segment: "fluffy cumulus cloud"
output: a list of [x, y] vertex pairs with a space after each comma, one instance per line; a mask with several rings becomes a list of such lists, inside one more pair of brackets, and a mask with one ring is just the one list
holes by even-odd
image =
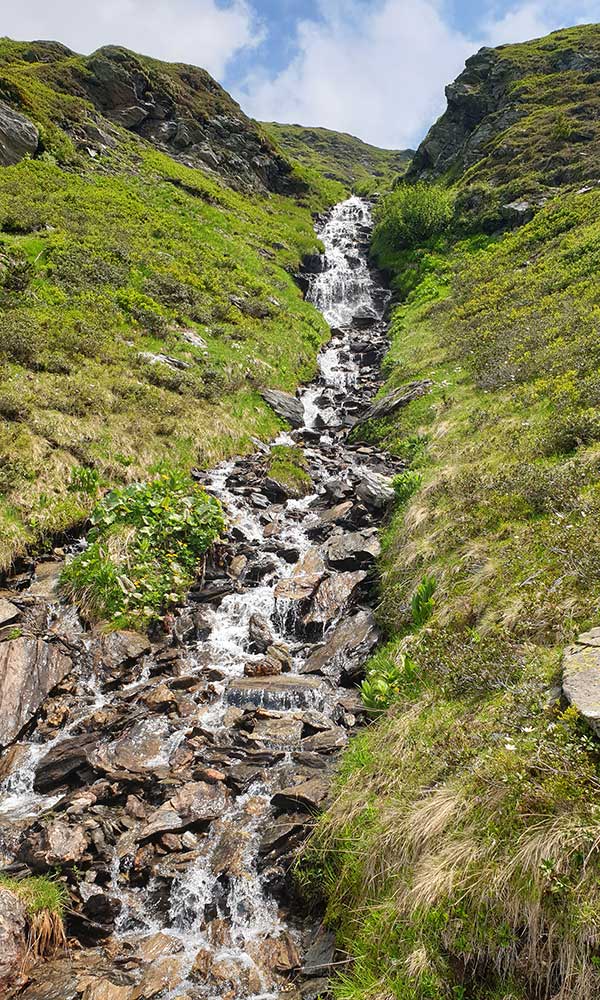
[[459, 73], [466, 57], [482, 45], [495, 45], [539, 36], [561, 26], [590, 18], [594, 7], [598, 13], [598, 0], [559, 0], [518, 3], [509, 8], [504, 2], [491, 9], [482, 4], [479, 19], [461, 30], [451, 26], [443, 0], [328, 0], [321, 0], [319, 19], [303, 20], [298, 26], [296, 53], [287, 67], [273, 78], [262, 72], [251, 74], [236, 91], [247, 110], [257, 118], [325, 126], [353, 133], [378, 145], [401, 148], [416, 144], [427, 127], [444, 108], [444, 85]]
[[183, 61], [202, 66], [216, 76], [222, 76], [229, 61], [241, 49], [256, 44], [260, 37], [254, 12], [245, 0], [233, 0], [223, 3], [212, 0], [93, 0], [16, 0], [2, 4], [1, 33], [20, 39], [58, 39], [76, 51], [87, 54], [104, 44], [117, 44], [170, 61]]

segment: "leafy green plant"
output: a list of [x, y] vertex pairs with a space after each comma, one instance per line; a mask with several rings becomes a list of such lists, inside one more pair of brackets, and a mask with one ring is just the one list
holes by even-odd
[[418, 677], [418, 669], [416, 663], [405, 654], [396, 652], [392, 657], [384, 652], [373, 657], [361, 686], [361, 694], [364, 704], [371, 713], [382, 713], [398, 698], [402, 691], [414, 685]]
[[92, 497], [97, 497], [100, 489], [100, 477], [98, 471], [94, 468], [83, 466], [77, 466], [72, 468], [70, 481], [68, 486], [70, 492], [83, 494]]
[[411, 605], [411, 612], [414, 625], [418, 628], [425, 624], [431, 617], [434, 607], [434, 594], [437, 588], [437, 584], [435, 578], [430, 575], [425, 575], [412, 596]]
[[407, 470], [393, 477], [392, 484], [396, 497], [397, 502], [400, 504], [406, 503], [422, 485], [422, 476], [417, 472], [413, 470]]
[[108, 620], [112, 627], [146, 627], [168, 608], [181, 600], [191, 583], [202, 558], [224, 529], [223, 513], [218, 500], [210, 496], [187, 475], [176, 469], [164, 469], [154, 479], [111, 491], [97, 506], [91, 516], [93, 527], [88, 536], [89, 544], [86, 550], [71, 561], [62, 574], [63, 591], [76, 602], [89, 620]]

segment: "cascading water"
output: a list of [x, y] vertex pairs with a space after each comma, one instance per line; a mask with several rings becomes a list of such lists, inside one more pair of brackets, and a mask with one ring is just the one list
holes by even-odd
[[[370, 205], [356, 196], [335, 207], [317, 231], [325, 247], [322, 271], [312, 278], [308, 295], [334, 329], [331, 343], [320, 354], [318, 379], [298, 394], [305, 411], [305, 427], [274, 442], [302, 445], [315, 490], [311, 496], [273, 503], [262, 493], [252, 461], [226, 462], [206, 478], [206, 487], [221, 498], [249, 570], [223, 596], [202, 606], [204, 638], [178, 640], [176, 675], [168, 676], [168, 654], [154, 651], [138, 662], [123, 685], [108, 684], [83, 665], [71, 698], [70, 719], [50, 741], [35, 729], [20, 745], [21, 767], [4, 779], [0, 827], [7, 845], [46, 819], [47, 811], [76, 800], [75, 816], [87, 815], [77, 799], [87, 782], [99, 792], [90, 818], [103, 861], [89, 865], [78, 891], [85, 905], [96, 890], [115, 901], [112, 953], [133, 954], [162, 931], [170, 964], [160, 991], [148, 995], [175, 998], [275, 998], [300, 962], [308, 931], [302, 919], [295, 918], [287, 889], [274, 891], [280, 861], [264, 868], [265, 838], [276, 843], [276, 821], [302, 827], [298, 803], [278, 821], [277, 795], [286, 789], [320, 781], [355, 723], [356, 700], [331, 680], [331, 667], [343, 674], [345, 651], [338, 648], [327, 669], [311, 672], [309, 662], [323, 636], [336, 635], [352, 601], [363, 600], [363, 573], [336, 572], [314, 544], [333, 528], [336, 539], [374, 521], [367, 510], [355, 504], [359, 522], [322, 527], [324, 514], [341, 499], [352, 495], [370, 457], [345, 442], [345, 430], [352, 422], [351, 406], [364, 406], [377, 386], [376, 370], [364, 360], [372, 350], [383, 351], [385, 294], [369, 270], [364, 246], [370, 228]], [[275, 593], [283, 582], [318, 578], [333, 588], [353, 585], [322, 626], [308, 626], [305, 605]], [[218, 809], [185, 813], [175, 798], [162, 826], [160, 813], [174, 788], [190, 789], [192, 783], [214, 798]], [[268, 649], [285, 664], [273, 677], [263, 674], [265, 651], [250, 638], [256, 616], [269, 625]], [[48, 756], [60, 761], [62, 749], [83, 758], [58, 789], [50, 788]], [[150, 718], [136, 708], [162, 702], [177, 708]], [[115, 784], [116, 812], [110, 810], [99, 773]], [[136, 984], [145, 973], [142, 959], [131, 974]], [[37, 1000], [33, 986], [21, 995], [28, 1000]], [[65, 793], [71, 780], [77, 791]]]

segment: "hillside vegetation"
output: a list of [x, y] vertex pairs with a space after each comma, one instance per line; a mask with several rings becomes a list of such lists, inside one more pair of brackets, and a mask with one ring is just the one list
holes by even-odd
[[84, 59], [55, 42], [20, 43], [0, 41], [0, 117], [20, 113], [34, 138], [32, 153], [0, 168], [0, 531], [0, 569], [6, 568], [17, 554], [82, 521], [103, 489], [146, 478], [167, 464], [184, 472], [252, 447], [251, 436], [269, 438], [280, 423], [257, 393], [262, 384], [291, 389], [314, 372], [316, 354], [329, 332], [319, 313], [303, 299], [293, 277], [304, 255], [317, 249], [312, 214], [344, 196], [344, 188], [291, 163], [202, 69], [161, 63], [112, 47]]
[[[317, 828], [303, 874], [307, 883], [328, 896], [328, 923], [339, 931], [341, 946], [354, 959], [335, 986], [336, 1000], [531, 1000], [591, 1000], [600, 994], [600, 872], [599, 745], [593, 732], [561, 693], [562, 648], [586, 628], [599, 625], [600, 548], [597, 527], [600, 514], [599, 323], [600, 190], [595, 181], [600, 64], [600, 26], [583, 26], [526, 44], [483, 51], [449, 90], [449, 107], [416, 154], [411, 177], [419, 183], [395, 191], [380, 207], [373, 252], [392, 273], [397, 296], [385, 390], [423, 376], [434, 380], [432, 391], [396, 416], [368, 427], [366, 435], [408, 459], [413, 478], [402, 482], [395, 513], [385, 533], [380, 612], [389, 640], [368, 667], [367, 705], [389, 708], [350, 748], [341, 770], [333, 804]], [[529, 205], [517, 219], [504, 206], [515, 197]], [[470, 114], [485, 103], [484, 116]]]
[[372, 146], [351, 135], [326, 129], [273, 123], [263, 123], [264, 130], [280, 148], [296, 161], [320, 173], [326, 178], [340, 182], [358, 193], [368, 193], [375, 190], [387, 190], [398, 176], [404, 174], [415, 151], [409, 150], [388, 150]]

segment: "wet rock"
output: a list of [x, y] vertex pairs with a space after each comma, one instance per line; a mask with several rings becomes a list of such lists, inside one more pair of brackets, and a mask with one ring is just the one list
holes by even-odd
[[33, 155], [37, 150], [39, 139], [39, 134], [35, 125], [26, 117], [13, 109], [3, 101], [0, 101], [0, 166], [8, 166], [16, 164], [28, 155]]
[[38, 639], [20, 637], [0, 644], [0, 747], [4, 747], [14, 740], [25, 725], [36, 713], [49, 693], [71, 671], [72, 661], [57, 646]]
[[311, 977], [314, 976], [322, 976], [324, 971], [328, 969], [333, 962], [336, 949], [336, 939], [334, 933], [321, 927], [318, 931], [306, 952], [302, 969], [303, 975]]
[[376, 325], [380, 318], [374, 309], [373, 309], [368, 306], [361, 306], [352, 317], [352, 325], [359, 329], [367, 329]]
[[14, 604], [4, 598], [0, 598], [0, 628], [14, 623], [20, 616], [20, 611]]
[[301, 602], [309, 600], [314, 594], [322, 579], [322, 573], [316, 574], [308, 574], [301, 576], [293, 576], [279, 581], [275, 588], [275, 598], [281, 600], [281, 599], [293, 602]]
[[318, 529], [326, 528], [332, 525], [345, 525], [348, 521], [354, 505], [352, 501], [346, 500], [323, 512], [316, 527]]
[[311, 603], [310, 611], [305, 619], [305, 624], [319, 627], [324, 630], [339, 615], [367, 575], [364, 571], [334, 573], [322, 581]]
[[129, 985], [120, 985], [107, 978], [98, 978], [94, 977], [86, 980], [80, 981], [79, 986], [83, 987], [82, 1000], [131, 1000], [133, 987]]
[[6, 889], [0, 887], [0, 988], [7, 989], [16, 978], [25, 960], [27, 946], [26, 929], [27, 914], [24, 903]]
[[309, 829], [306, 814], [295, 813], [282, 815], [272, 822], [263, 833], [259, 845], [259, 854], [268, 860], [272, 861], [294, 850], [305, 839]]
[[370, 405], [355, 423], [355, 427], [371, 419], [380, 419], [391, 415], [398, 410], [406, 406], [414, 400], [423, 396], [431, 389], [433, 382], [429, 379], [412, 382], [402, 386]]
[[108, 672], [125, 664], [133, 663], [151, 650], [150, 640], [146, 636], [131, 630], [121, 630], [99, 637], [98, 644], [93, 651], [102, 665]]
[[88, 847], [88, 837], [82, 825], [72, 825], [61, 819], [56, 819], [49, 823], [38, 832], [32, 832], [24, 842], [20, 853], [22, 858], [34, 869], [44, 871], [56, 865], [74, 864], [81, 861]]
[[269, 623], [264, 617], [257, 613], [250, 616], [249, 625], [249, 636], [252, 650], [258, 652], [265, 653], [267, 648], [273, 644], [274, 640], [273, 632]]
[[299, 810], [318, 811], [323, 805], [329, 792], [329, 784], [327, 780], [320, 778], [312, 778], [297, 785], [282, 789], [272, 796], [271, 803], [276, 810], [283, 812], [291, 812]]
[[338, 477], [333, 477], [325, 482], [324, 487], [326, 495], [336, 504], [343, 502], [354, 493], [354, 489], [350, 484]]
[[367, 658], [380, 639], [380, 631], [371, 612], [362, 610], [343, 621], [327, 634], [324, 642], [310, 655], [301, 668], [301, 673], [320, 673], [338, 680], [342, 672], [351, 679], [357, 678]]
[[328, 562], [337, 569], [351, 570], [372, 562], [379, 557], [381, 550], [377, 529], [371, 529], [363, 532], [346, 532], [337, 534], [330, 538], [325, 548]]
[[301, 428], [304, 422], [304, 409], [300, 400], [288, 393], [280, 390], [266, 388], [261, 390], [261, 396], [269, 406], [270, 405], [277, 415], [288, 422], [294, 428]]
[[380, 511], [384, 510], [394, 502], [395, 497], [395, 493], [390, 479], [377, 473], [370, 473], [363, 476], [357, 487], [357, 495], [369, 509]]
[[171, 955], [179, 953], [183, 950], [183, 944], [181, 940], [169, 934], [159, 931], [140, 940], [137, 946], [137, 951], [144, 962], [149, 964], [166, 955]]
[[30, 595], [43, 598], [47, 600], [57, 599], [59, 581], [64, 565], [62, 561], [49, 561], [36, 564], [34, 579], [27, 592]]
[[58, 744], [43, 757], [38, 764], [35, 776], [34, 787], [36, 791], [44, 793], [63, 784], [70, 775], [79, 770], [83, 770], [89, 767], [92, 753], [98, 738], [95, 734], [85, 733], [79, 736], [68, 739]]
[[334, 727], [332, 729], [314, 734], [302, 740], [302, 747], [306, 752], [328, 754], [333, 753], [341, 750], [348, 744], [348, 736], [345, 730], [340, 727]]
[[175, 988], [182, 980], [182, 963], [180, 959], [171, 957], [165, 957], [152, 965], [144, 975], [139, 985], [135, 987], [131, 995], [131, 1000], [151, 1000], [155, 997], [161, 996], [166, 992]]
[[302, 729], [302, 720], [287, 713], [282, 713], [278, 715], [270, 715], [257, 719], [249, 739], [256, 742], [287, 746], [296, 746], [300, 744]]
[[314, 678], [304, 677], [293, 674], [283, 674], [279, 676], [264, 678], [240, 678], [235, 680], [229, 685], [226, 695], [227, 700], [230, 704], [239, 705], [249, 704], [260, 705], [269, 708], [296, 707], [306, 703], [323, 690], [322, 682]]
[[244, 675], [248, 677], [262, 677], [273, 676], [281, 674], [283, 669], [284, 663], [289, 664], [289, 657], [284, 659], [275, 654], [266, 655], [261, 661], [245, 664], [244, 669]]
[[158, 764], [165, 740], [169, 733], [169, 723], [163, 718], [151, 718], [137, 721], [119, 736], [95, 749], [90, 756], [90, 761], [94, 767], [104, 771], [109, 777], [117, 779], [142, 774], [153, 773]]
[[236, 580], [242, 580], [246, 573], [248, 565], [248, 558], [243, 555], [236, 555], [231, 561], [228, 572], [231, 577]]
[[140, 840], [146, 840], [158, 833], [183, 830], [190, 825], [200, 822], [204, 823], [215, 819], [223, 813], [227, 805], [227, 796], [221, 784], [211, 784], [199, 781], [186, 784], [167, 801], [150, 815], [147, 825], [142, 828], [139, 835]]
[[250, 942], [248, 946], [248, 952], [257, 964], [261, 967], [282, 974], [288, 974], [301, 967], [301, 959], [297, 947], [289, 932], [284, 932], [275, 938], [268, 938], [262, 941]]

